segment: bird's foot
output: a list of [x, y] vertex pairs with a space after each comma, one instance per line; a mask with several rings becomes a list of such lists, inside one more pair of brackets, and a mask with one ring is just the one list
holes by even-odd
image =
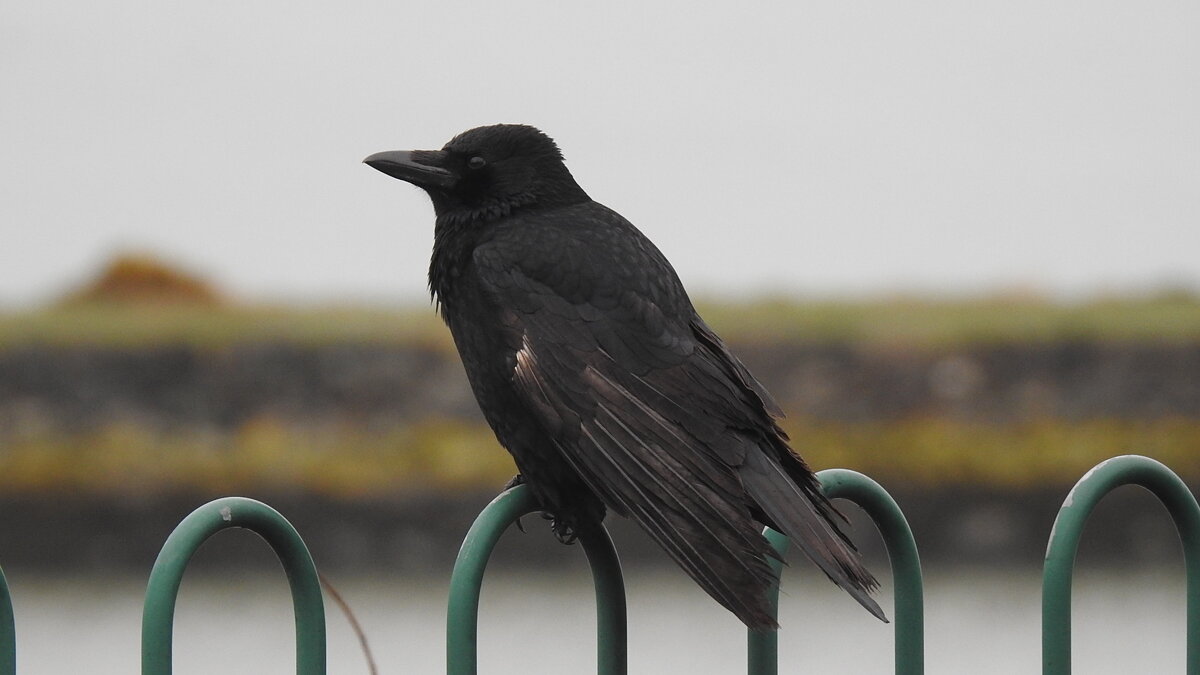
[[551, 521], [551, 528], [554, 535], [561, 544], [568, 545], [574, 544], [578, 538], [578, 534], [573, 524], [550, 513], [542, 512], [542, 518]]

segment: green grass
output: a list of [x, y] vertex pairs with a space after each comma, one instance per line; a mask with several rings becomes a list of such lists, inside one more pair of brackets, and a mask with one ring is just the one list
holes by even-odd
[[167, 344], [187, 344], [202, 348], [217, 348], [239, 343], [274, 342], [315, 345], [337, 343], [428, 343], [449, 346], [449, 336], [430, 306], [403, 310], [367, 307], [319, 307], [223, 306], [108, 304], [88, 304], [46, 308], [32, 311], [0, 314], [0, 349], [25, 344], [72, 346], [139, 347]]
[[[740, 341], [772, 341], [843, 342], [872, 345], [949, 345], [973, 342], [1045, 342], [1070, 339], [1200, 341], [1200, 297], [1184, 294], [1166, 294], [1154, 297], [1104, 299], [1078, 303], [1056, 303], [1030, 297], [997, 297], [967, 300], [926, 300], [902, 298], [866, 301], [816, 301], [764, 300], [743, 304], [700, 302], [701, 315], [726, 339]], [[418, 342], [449, 346], [449, 337], [430, 306], [395, 309], [372, 307], [312, 307], [125, 305], [86, 304], [0, 314], [0, 349], [17, 344], [94, 345], [128, 347], [179, 342], [204, 347], [219, 347], [240, 342], [279, 341], [306, 344], [347, 342], [402, 343]]]
[[779, 341], [798, 338], [812, 341], [883, 345], [918, 345], [939, 346], [984, 342], [1045, 342], [1085, 339], [1112, 341], [1162, 340], [1191, 342], [1200, 338], [1200, 297], [1183, 294], [1167, 294], [1153, 297], [1100, 299], [1074, 303], [1058, 303], [1031, 297], [991, 297], [961, 300], [940, 300], [905, 298], [850, 302], [828, 301], [799, 302], [790, 300], [760, 301], [744, 305], [704, 304], [700, 310], [710, 324], [728, 339], [752, 341]]

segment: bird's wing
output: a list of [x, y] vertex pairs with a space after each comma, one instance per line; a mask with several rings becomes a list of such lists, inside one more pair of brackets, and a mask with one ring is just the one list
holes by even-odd
[[503, 233], [474, 251], [476, 273], [499, 309], [512, 356], [513, 386], [567, 461], [608, 508], [636, 520], [702, 587], [751, 626], [771, 626], [763, 595], [772, 577], [767, 561], [772, 551], [753, 523], [753, 513], [763, 514], [790, 536], [835, 581], [880, 618], [884, 615], [866, 593], [876, 584], [828, 516], [831, 510], [806, 468], [803, 495], [773, 452], [789, 453], [783, 433], [771, 419], [779, 407], [695, 313], [671, 267], [652, 244], [623, 220], [609, 220], [600, 228], [535, 227], [528, 222], [508, 236]]
[[538, 232], [538, 246], [529, 246], [530, 231], [512, 239], [498, 238], [476, 249], [473, 258], [479, 278], [499, 308], [512, 355], [513, 386], [571, 466], [608, 507], [635, 520], [711, 595], [752, 626], [772, 625], [762, 596], [773, 576], [766, 560], [772, 551], [754, 524], [737, 469], [744, 461], [745, 445], [720, 441], [740, 415], [728, 401], [744, 399], [749, 392], [704, 353], [691, 321], [695, 313], [665, 260], [640, 235], [604, 239], [550, 229]]

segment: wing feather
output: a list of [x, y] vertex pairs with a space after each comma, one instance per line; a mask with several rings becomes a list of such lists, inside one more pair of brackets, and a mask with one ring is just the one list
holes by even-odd
[[[474, 272], [499, 311], [507, 345], [512, 345], [512, 393], [525, 403], [558, 453], [592, 492], [612, 510], [634, 519], [703, 589], [752, 627], [772, 627], [765, 594], [774, 577], [767, 560], [774, 554], [753, 520], [765, 517], [791, 537], [835, 581], [880, 617], [878, 607], [866, 594], [875, 583], [831, 521], [828, 501], [802, 491], [792, 480], [812, 474], [786, 445], [786, 437], [771, 418], [782, 416], [779, 406], [695, 313], [672, 270], [656, 249], [623, 219], [605, 210], [604, 221], [571, 229], [525, 221], [519, 231], [498, 232], [473, 252]], [[553, 257], [544, 246], [525, 246], [532, 236], [555, 241]], [[796, 465], [780, 465], [790, 456]]]

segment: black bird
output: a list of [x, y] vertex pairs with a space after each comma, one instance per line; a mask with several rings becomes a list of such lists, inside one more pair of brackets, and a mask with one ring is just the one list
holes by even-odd
[[512, 454], [520, 474], [513, 481], [526, 483], [553, 521], [554, 532], [565, 542], [600, 522], [608, 509], [635, 520], [703, 589], [753, 629], [774, 628], [765, 595], [774, 578], [767, 561], [773, 553], [755, 522], [765, 523], [787, 534], [827, 575], [878, 618], [887, 619], [868, 594], [878, 585], [834, 520], [839, 516], [820, 490], [816, 478], [774, 419], [783, 415], [773, 399], [697, 313], [672, 267], [658, 249], [624, 217], [591, 199], [571, 176], [555, 143], [538, 129], [522, 125], [495, 125], [465, 131], [437, 151], [378, 152], [363, 161], [371, 167], [424, 189], [432, 199], [436, 218], [429, 287], [452, 334], [477, 401], [500, 443]]

